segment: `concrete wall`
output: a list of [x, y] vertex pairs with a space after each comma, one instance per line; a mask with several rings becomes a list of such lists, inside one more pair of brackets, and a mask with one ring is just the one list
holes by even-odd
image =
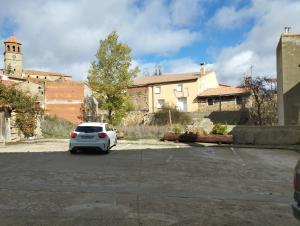
[[300, 60], [300, 34], [283, 33], [281, 37], [277, 47], [277, 70], [278, 92], [278, 109], [279, 125], [293, 125], [300, 124], [300, 120], [299, 116], [300, 112]]
[[257, 126], [237, 126], [232, 130], [234, 142], [236, 144], [242, 144], [265, 145], [291, 145], [300, 144], [300, 126], [268, 126], [270, 127], [265, 126], [261, 127]]

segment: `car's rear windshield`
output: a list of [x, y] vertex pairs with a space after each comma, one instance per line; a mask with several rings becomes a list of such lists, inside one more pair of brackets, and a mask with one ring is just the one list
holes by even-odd
[[75, 130], [76, 132], [91, 133], [102, 132], [103, 130], [104, 129], [100, 126], [78, 126]]

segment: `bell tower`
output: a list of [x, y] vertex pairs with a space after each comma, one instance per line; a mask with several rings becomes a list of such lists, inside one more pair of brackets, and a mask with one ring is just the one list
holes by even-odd
[[4, 56], [4, 69], [7, 75], [8, 74], [12, 74], [17, 76], [21, 76], [22, 75], [23, 65], [23, 56], [21, 47], [22, 45], [16, 38], [15, 36], [11, 36], [5, 41], [4, 42], [5, 47]]

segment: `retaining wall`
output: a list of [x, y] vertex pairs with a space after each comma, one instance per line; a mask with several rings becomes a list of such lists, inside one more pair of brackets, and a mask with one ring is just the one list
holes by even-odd
[[233, 140], [235, 144], [243, 144], [264, 145], [291, 145], [300, 144], [300, 126], [244, 126], [236, 126], [232, 131], [233, 136]]

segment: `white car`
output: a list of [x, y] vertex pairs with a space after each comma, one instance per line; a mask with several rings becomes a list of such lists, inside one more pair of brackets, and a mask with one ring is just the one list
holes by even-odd
[[88, 123], [83, 123], [79, 124], [73, 132], [71, 132], [71, 136], [69, 144], [69, 150], [71, 154], [75, 153], [79, 150], [90, 149], [94, 149], [108, 153], [111, 147], [117, 145], [117, 136], [115, 130], [106, 123], [90, 122], [86, 122]]

